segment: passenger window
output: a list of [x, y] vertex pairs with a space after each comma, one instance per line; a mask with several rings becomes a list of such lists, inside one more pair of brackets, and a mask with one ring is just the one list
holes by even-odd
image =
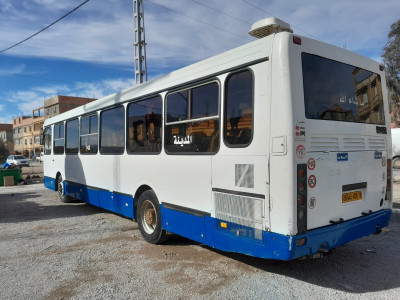
[[[172, 154], [180, 153], [185, 154], [205, 154], [216, 153], [219, 148], [219, 85], [215, 82], [169, 94], [166, 101], [167, 121], [165, 128], [165, 149], [167, 153]], [[177, 112], [182, 112], [181, 119], [174, 118], [171, 113], [172, 111]], [[185, 95], [185, 101], [176, 101], [181, 95]], [[188, 113], [183, 114], [184, 111]]]
[[98, 115], [92, 115], [90, 116], [86, 116], [81, 118], [80, 141], [80, 154], [96, 154], [98, 150]]
[[78, 153], [79, 143], [79, 121], [78, 119], [74, 119], [66, 122], [66, 154], [76, 154]]
[[162, 121], [162, 103], [160, 95], [152, 98], [132, 103], [128, 105], [128, 138], [127, 152], [131, 154], [136, 153], [161, 153]]
[[46, 127], [44, 130], [44, 155], [50, 155], [51, 153], [51, 145], [52, 147], [51, 138], [51, 127]]
[[125, 138], [124, 135], [125, 130], [124, 129], [125, 122], [124, 111], [124, 106], [120, 106], [115, 108], [103, 111], [100, 116], [100, 150], [101, 154], [122, 154], [124, 151]]
[[224, 140], [228, 147], [247, 147], [251, 142], [253, 134], [253, 75], [251, 71], [245, 70], [231, 75], [227, 78], [226, 83], [224, 123]]
[[53, 148], [54, 154], [64, 154], [64, 124], [62, 123], [58, 124], [55, 124], [54, 127], [54, 146]]
[[167, 114], [167, 122], [171, 122], [182, 121], [187, 119], [188, 101], [188, 90], [184, 90], [168, 95]]

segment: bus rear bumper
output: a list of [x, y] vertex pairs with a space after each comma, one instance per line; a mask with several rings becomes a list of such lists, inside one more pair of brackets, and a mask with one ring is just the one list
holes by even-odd
[[[388, 209], [376, 212], [370, 215], [361, 217], [340, 223], [308, 231], [308, 232], [302, 235], [294, 236], [291, 245], [292, 250], [291, 253], [291, 258], [296, 258], [317, 253], [321, 250], [326, 251], [362, 237], [375, 233], [379, 233], [383, 227], [388, 226], [392, 211]], [[303, 238], [306, 239], [304, 246], [297, 246], [297, 241]]]
[[[255, 240], [248, 237], [237, 236], [226, 230], [220, 230], [218, 229], [214, 231], [213, 247], [224, 251], [237, 252], [261, 258], [283, 260], [289, 260], [312, 255], [321, 251], [325, 252], [344, 244], [357, 239], [380, 231], [384, 227], [388, 226], [389, 221], [391, 214], [391, 210], [381, 210], [370, 215], [361, 217], [340, 223], [307, 231], [307, 233], [300, 235], [290, 236], [264, 231], [262, 233], [262, 240]], [[221, 221], [214, 219], [217, 224]]]

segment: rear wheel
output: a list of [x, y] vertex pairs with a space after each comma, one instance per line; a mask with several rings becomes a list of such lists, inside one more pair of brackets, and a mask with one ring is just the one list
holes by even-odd
[[57, 188], [59, 197], [62, 203], [67, 203], [71, 202], [72, 198], [65, 194], [64, 192], [64, 188], [63, 179], [61, 175], [58, 177], [57, 184]]
[[141, 234], [146, 241], [150, 243], [157, 244], [164, 242], [168, 238], [167, 233], [162, 227], [161, 220], [161, 212], [159, 203], [157, 198], [155, 194], [152, 190], [147, 190], [141, 194], [138, 201], [137, 208], [138, 218], [137, 216], [139, 231], [140, 229]]

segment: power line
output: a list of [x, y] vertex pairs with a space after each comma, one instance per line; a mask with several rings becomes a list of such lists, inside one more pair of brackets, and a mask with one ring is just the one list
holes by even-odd
[[211, 24], [199, 19], [193, 17], [182, 13], [182, 12], [177, 11], [168, 7], [155, 3], [151, 1], [147, 0], [147, 3], [167, 9], [179, 15], [181, 15], [192, 20], [205, 24], [218, 30], [226, 32], [230, 34], [238, 36], [242, 38], [250, 39], [249, 37], [240, 35], [240, 34], [235, 33], [219, 27]]
[[52, 23], [34, 34], [19, 42], [7, 48], [0, 51], [0, 53], [2, 53], [15, 47], [21, 44], [37, 35], [42, 32], [49, 28], [66, 17], [72, 13], [77, 10], [85, 4], [91, 0], [87, 0], [82, 3], [66, 14]]
[[226, 13], [220, 10], [214, 8], [198, 1], [194, 0], [189, 0], [191, 1], [198, 4], [199, 5], [206, 7], [210, 9], [218, 12], [222, 14], [237, 20], [241, 22], [245, 23], [249, 25], [253, 25], [245, 20], [243, 20], [239, 18]]

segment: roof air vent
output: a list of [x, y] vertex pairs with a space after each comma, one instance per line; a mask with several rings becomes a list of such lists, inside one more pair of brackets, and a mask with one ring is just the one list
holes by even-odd
[[291, 29], [289, 24], [277, 18], [271, 17], [273, 18], [268, 18], [260, 20], [254, 23], [251, 28], [249, 32], [250, 35], [257, 38], [262, 38], [270, 35], [274, 33], [278, 33], [284, 31], [292, 33], [293, 32]]

